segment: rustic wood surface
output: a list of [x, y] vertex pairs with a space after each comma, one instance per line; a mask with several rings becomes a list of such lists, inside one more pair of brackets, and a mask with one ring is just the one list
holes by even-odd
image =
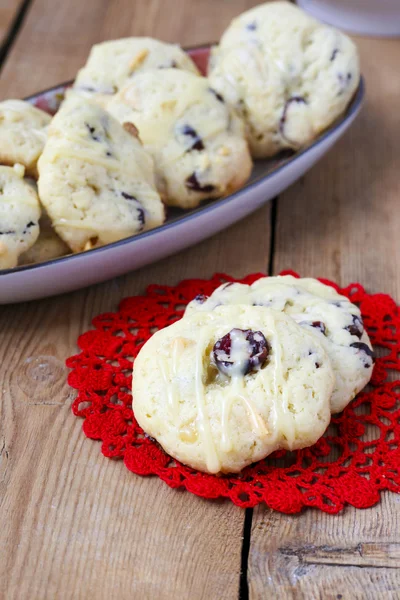
[[[385, 291], [400, 300], [400, 246], [399, 242], [400, 212], [399, 208], [400, 190], [399, 165], [400, 113], [395, 109], [400, 93], [400, 78], [397, 71], [400, 58], [400, 41], [391, 41], [358, 39], [367, 90], [367, 102], [359, 119], [332, 151], [298, 183], [279, 197], [276, 220], [273, 268], [276, 273], [289, 267], [303, 274], [330, 278], [344, 285], [352, 281], [361, 281], [370, 292]], [[384, 494], [382, 503], [371, 509], [362, 511], [349, 507], [342, 513], [333, 517], [321, 512], [308, 511], [300, 516], [279, 515], [263, 508], [254, 509], [248, 572], [251, 598], [275, 597], [289, 599], [357, 599], [400, 598], [400, 498], [392, 494]]]
[[[276, 214], [268, 206], [215, 237], [151, 267], [80, 292], [18, 306], [0, 307], [0, 548], [0, 598], [20, 600], [85, 598], [112, 599], [229, 599], [248, 596], [252, 599], [399, 598], [400, 592], [399, 498], [386, 493], [378, 507], [360, 512], [349, 508], [334, 517], [310, 510], [293, 517], [258, 508], [246, 513], [225, 502], [206, 502], [186, 493], [175, 492], [157, 480], [134, 477], [122, 464], [102, 458], [98, 443], [87, 440], [81, 433], [81, 423], [70, 414], [73, 392], [66, 384], [65, 358], [75, 352], [77, 335], [90, 327], [91, 318], [100, 312], [114, 310], [121, 297], [142, 292], [149, 282], [173, 284], [186, 277], [207, 277], [217, 270], [239, 275], [259, 270], [293, 268], [305, 275], [323, 275], [344, 283], [359, 279], [372, 291], [385, 290], [400, 299], [399, 243], [400, 215], [397, 205], [400, 194], [397, 151], [400, 137], [398, 64], [400, 60], [400, 41], [359, 40], [369, 97], [363, 113], [347, 135], [318, 166], [278, 199]], [[232, 16], [258, 2], [241, 0], [136, 0], [63, 0], [31, 0], [25, 7], [1, 71], [1, 98], [24, 96], [72, 77], [84, 61], [91, 45], [104, 39], [136, 34], [153, 36], [191, 46], [217, 38]], [[22, 2], [0, 3], [0, 39], [6, 37]], [[243, 557], [245, 572], [240, 574]]]
[[6, 43], [8, 37], [13, 35], [13, 29], [18, 27], [17, 19], [19, 14], [24, 8], [24, 3], [19, 0], [0, 0], [0, 56], [3, 50], [2, 46]]

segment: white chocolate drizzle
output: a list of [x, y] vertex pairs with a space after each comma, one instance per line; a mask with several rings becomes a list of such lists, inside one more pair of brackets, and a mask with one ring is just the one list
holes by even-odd
[[175, 377], [169, 377], [169, 371], [167, 361], [163, 357], [159, 357], [159, 361], [158, 359], [161, 374], [165, 385], [166, 392], [168, 405], [171, 413], [175, 420], [178, 416], [178, 402], [176, 394], [175, 385]]
[[[256, 404], [252, 399], [246, 389], [245, 365], [249, 358], [249, 342], [241, 330], [231, 332], [231, 345], [229, 358], [233, 370], [227, 386], [218, 395], [221, 408], [221, 442], [216, 446], [213, 436], [211, 422], [206, 401], [204, 377], [204, 351], [210, 340], [210, 327], [205, 329], [196, 344], [195, 367], [195, 394], [197, 414], [195, 428], [198, 432], [201, 443], [203, 447], [208, 471], [215, 473], [219, 472], [222, 464], [218, 452], [218, 447], [223, 452], [230, 452], [233, 448], [233, 434], [231, 422], [231, 413], [234, 405], [239, 402], [243, 405], [253, 433], [259, 437], [271, 436], [271, 443], [283, 432], [290, 447], [295, 437], [294, 419], [289, 407], [289, 400], [283, 372], [282, 351], [272, 317], [268, 327], [268, 337], [272, 346], [270, 360], [273, 371], [273, 383], [269, 395], [272, 401], [271, 420], [273, 427], [268, 427]], [[181, 437], [196, 440], [195, 430], [189, 434], [183, 422], [178, 425], [179, 413], [179, 394], [176, 387], [180, 359], [184, 348], [183, 339], [179, 338], [172, 343], [172, 366], [170, 370], [165, 357], [159, 357], [160, 369], [166, 390], [167, 400], [171, 415]]]
[[295, 436], [293, 416], [289, 408], [289, 402], [287, 392], [287, 387], [283, 378], [282, 359], [282, 350], [279, 341], [279, 337], [273, 324], [271, 318], [270, 328], [272, 332], [274, 360], [274, 373], [273, 378], [274, 394], [273, 394], [275, 418], [275, 437], [281, 431], [285, 436], [288, 442], [290, 448]]
[[207, 468], [210, 472], [217, 473], [221, 467], [221, 463], [216, 450], [212, 436], [210, 420], [207, 413], [207, 409], [205, 401], [204, 386], [202, 378], [203, 370], [203, 347], [205, 337], [210, 338], [207, 331], [201, 336], [197, 346], [196, 357], [195, 385], [196, 387], [196, 399], [198, 415], [198, 428], [202, 441], [205, 452]]

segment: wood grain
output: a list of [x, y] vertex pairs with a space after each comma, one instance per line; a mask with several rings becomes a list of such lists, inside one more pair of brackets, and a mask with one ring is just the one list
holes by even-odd
[[[236, 275], [264, 269], [268, 261], [270, 238], [269, 230], [270, 212], [268, 206], [236, 226], [193, 248], [144, 270], [80, 292], [26, 305], [2, 307], [0, 314], [0, 393], [1, 403], [0, 450], [0, 533], [2, 553], [0, 564], [0, 597], [8, 600], [85, 598], [118, 599], [232, 598], [238, 597], [244, 512], [227, 503], [206, 502], [189, 494], [171, 490], [157, 479], [143, 479], [130, 474], [121, 463], [105, 459], [100, 452], [100, 444], [86, 439], [81, 432], [81, 422], [71, 415], [70, 408], [73, 392], [66, 385], [65, 358], [75, 352], [77, 335], [90, 327], [91, 318], [100, 312], [114, 310], [122, 296], [143, 292], [147, 284], [156, 282], [173, 284], [185, 277], [208, 277], [215, 271], [226, 271]], [[140, 2], [72, 1], [68, 2], [36, 0], [3, 71], [1, 92], [3, 97], [22, 96], [73, 76], [84, 60], [91, 44], [105, 38], [144, 33], [183, 43], [198, 42], [215, 38], [229, 19], [249, 3], [236, 1], [223, 4], [219, 15], [210, 18], [212, 0], [194, 3], [174, 2], [171, 12], [171, 4], [160, 1]]]
[[[185, 277], [208, 277], [216, 270], [238, 275], [264, 269], [268, 263], [270, 240], [270, 210], [267, 206], [237, 225], [207, 241], [151, 267], [83, 291], [39, 302], [0, 308], [0, 548], [0, 599], [20, 600], [85, 598], [112, 599], [238, 598], [244, 512], [227, 503], [208, 503], [188, 494], [171, 490], [156, 479], [142, 479], [131, 474], [119, 463], [101, 457], [99, 444], [82, 436], [80, 422], [70, 415], [73, 392], [66, 386], [64, 360], [76, 350], [76, 337], [89, 327], [93, 315], [115, 309], [122, 296], [143, 292], [147, 283], [175, 283]], [[278, 203], [274, 270], [291, 267], [306, 275], [325, 275], [342, 283], [360, 279], [371, 291], [384, 290], [399, 298], [399, 182], [396, 166], [400, 130], [398, 106], [400, 45], [398, 41], [360, 40], [364, 69], [367, 78], [368, 100], [362, 116], [347, 135], [319, 165], [281, 197]], [[334, 517], [309, 510], [295, 517], [274, 513], [261, 507], [254, 511], [249, 559], [250, 598], [307, 599], [399, 598], [399, 498], [385, 493], [379, 506], [361, 512], [350, 508]], [[133, 3], [128, 0], [34, 0], [1, 74], [1, 97], [23, 96], [74, 76], [95, 41], [134, 34], [155, 36], [188, 45], [217, 39], [229, 19], [257, 1], [233, 0], [208, 0], [139, 0]]]
[[8, 35], [17, 15], [23, 4], [23, 0], [0, 0], [0, 50], [1, 52], [1, 47]]
[[21, 30], [9, 60], [4, 67], [1, 79], [1, 99], [11, 96], [23, 97], [60, 82], [74, 78], [78, 69], [83, 65], [93, 44], [104, 40], [133, 35], [148, 35], [170, 42], [177, 42], [183, 45], [194, 45], [217, 40], [231, 19], [245, 9], [257, 4], [257, 0], [224, 0], [218, 3], [217, 12], [213, 0], [171, 0], [167, 2], [160, 0], [139, 0], [135, 2], [128, 0], [69, 0], [65, 2], [58, 0], [34, 0], [34, 4]]
[[[1, 409], [0, 536], [4, 559], [0, 562], [0, 597], [9, 599], [56, 598], [159, 598], [163, 599], [216, 597], [229, 599], [238, 596], [244, 512], [227, 503], [207, 502], [186, 493], [173, 491], [156, 479], [142, 479], [129, 473], [122, 464], [101, 457], [99, 444], [86, 439], [81, 432], [81, 422], [72, 416], [69, 408], [74, 393], [67, 386], [64, 359], [75, 352], [77, 335], [90, 327], [90, 321], [97, 313], [114, 310], [122, 296], [143, 292], [146, 285], [155, 282], [174, 283], [183, 278], [209, 276], [214, 271], [226, 270], [237, 275], [263, 268], [269, 245], [269, 209], [264, 208], [232, 228], [193, 248], [142, 271], [80, 292], [26, 305], [3, 307], [0, 319]], [[253, 235], [259, 238], [257, 254], [253, 253]]]
[[[398, 69], [400, 58], [400, 41], [358, 40], [367, 87], [367, 101], [362, 113], [352, 128], [330, 153], [299, 182], [279, 198], [275, 236], [274, 271], [291, 268], [306, 276], [326, 276], [344, 285], [352, 281], [361, 281], [371, 292], [384, 291], [400, 300], [400, 212], [398, 207], [400, 192], [398, 153], [400, 134], [400, 115], [397, 109], [400, 92]], [[383, 494], [382, 502], [373, 508], [361, 511], [350, 507], [335, 517], [309, 509], [301, 515], [291, 516], [277, 514], [260, 507], [255, 510], [252, 526], [248, 576], [251, 600], [266, 598], [343, 600], [389, 598], [400, 598], [399, 508], [400, 499], [392, 494]]]

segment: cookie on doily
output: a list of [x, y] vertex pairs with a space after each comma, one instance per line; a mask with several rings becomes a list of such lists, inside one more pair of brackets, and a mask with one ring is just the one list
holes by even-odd
[[331, 287], [311, 278], [297, 278], [288, 275], [260, 278], [251, 285], [237, 283], [221, 285], [209, 298], [201, 296], [194, 299], [186, 308], [186, 316], [196, 311], [210, 311], [221, 305], [245, 304], [263, 306], [283, 311], [317, 338], [324, 348], [330, 358], [335, 375], [335, 385], [331, 400], [331, 409], [333, 413], [340, 412], [370, 380], [374, 363], [371, 343], [365, 330], [359, 308]]
[[210, 312], [199, 311], [154, 334], [141, 350], [134, 363], [133, 384], [133, 409], [136, 419], [146, 433], [155, 438], [169, 455], [192, 467], [210, 473], [240, 472], [246, 465], [266, 457], [277, 449], [296, 449], [312, 445], [321, 437], [330, 421], [330, 399], [334, 383], [334, 376], [329, 358], [317, 338], [283, 313], [261, 307], [234, 305], [221, 306]]

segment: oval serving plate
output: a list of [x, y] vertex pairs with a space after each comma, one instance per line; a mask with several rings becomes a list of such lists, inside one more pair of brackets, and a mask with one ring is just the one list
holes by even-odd
[[[325, 154], [350, 126], [360, 111], [364, 95], [364, 84], [362, 79], [358, 89], [346, 112], [333, 125], [306, 148], [290, 155], [255, 162], [251, 178], [243, 188], [229, 196], [203, 204], [195, 209], [183, 211], [177, 209], [169, 210], [167, 220], [163, 225], [149, 231], [120, 240], [102, 247], [40, 263], [0, 271], [0, 304], [32, 300], [71, 291], [115, 277], [151, 263], [197, 243], [240, 220], [280, 193], [298, 179]], [[37, 106], [50, 112], [55, 112], [63, 96], [63, 92], [72, 82], [67, 82], [32, 96], [26, 99]], [[187, 50], [201, 71], [205, 72], [210, 49], [209, 45]]]

